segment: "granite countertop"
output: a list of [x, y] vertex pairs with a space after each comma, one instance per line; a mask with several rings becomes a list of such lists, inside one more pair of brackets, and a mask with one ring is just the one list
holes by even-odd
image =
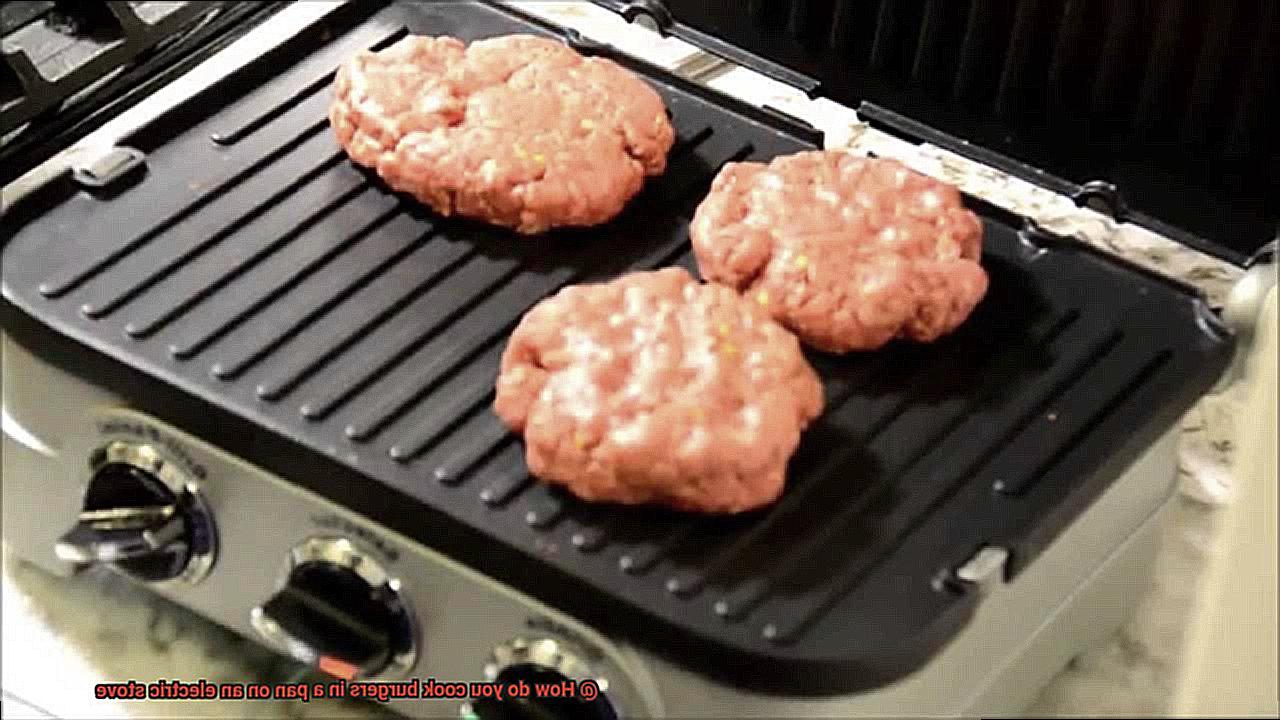
[[[267, 717], [380, 717], [386, 713], [381, 707], [329, 702], [153, 702], [121, 704], [90, 699], [94, 682], [166, 678], [228, 682], [282, 682], [302, 677], [308, 670], [107, 572], [90, 572], [71, 578], [54, 578], [10, 556], [6, 547], [3, 565], [3, 661], [4, 717], [151, 717], [168, 716]], [[1198, 581], [1218, 533], [1217, 505], [1229, 501], [1235, 397], [1230, 393], [1206, 398], [1184, 419], [1180, 468], [1183, 491], [1163, 519], [1162, 546], [1153, 578], [1134, 616], [1106, 646], [1068, 666], [1044, 691], [1031, 713], [1047, 715], [1158, 715], [1168, 711]], [[935, 148], [905, 144], [865, 127], [852, 111], [823, 101], [813, 102], [779, 84], [711, 60], [677, 40], [663, 40], [584, 3], [517, 3], [720, 89], [791, 112], [826, 130], [829, 146], [892, 156], [1035, 218], [1037, 222], [1202, 288], [1213, 303], [1220, 303], [1239, 270], [1137, 228], [1120, 225], [1097, 213], [1081, 211], [1068, 201]]]

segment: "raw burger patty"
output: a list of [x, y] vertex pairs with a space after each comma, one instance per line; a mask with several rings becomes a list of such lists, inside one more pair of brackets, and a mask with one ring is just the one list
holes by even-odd
[[801, 431], [820, 413], [823, 402], [820, 381], [804, 357], [796, 338], [730, 289], [698, 282], [681, 268], [630, 274], [607, 283], [569, 287], [531, 309], [515, 330], [503, 355], [496, 393], [495, 411], [510, 428], [524, 435], [527, 463], [532, 475], [565, 487], [585, 500], [658, 505], [705, 512], [735, 513], [774, 502], [783, 489], [786, 464], [798, 445]]
[[330, 120], [341, 144], [355, 162], [375, 169], [392, 188], [411, 194], [441, 214], [471, 217], [530, 234], [561, 226], [591, 226], [611, 220], [640, 189], [646, 176], [662, 173], [675, 135], [660, 97], [649, 85], [609, 59], [585, 58], [559, 41], [515, 34], [466, 44], [454, 38], [410, 36], [379, 52], [363, 51], [337, 70]]
[[928, 343], [953, 330], [967, 318], [988, 289], [988, 277], [980, 265], [982, 227], [976, 216], [962, 206], [958, 189], [917, 173], [892, 160], [864, 158], [845, 153], [814, 151], [776, 158], [770, 164], [736, 163], [724, 166], [697, 211], [690, 231], [700, 272], [706, 279], [735, 288], [816, 349], [834, 352], [877, 349], [896, 337]]

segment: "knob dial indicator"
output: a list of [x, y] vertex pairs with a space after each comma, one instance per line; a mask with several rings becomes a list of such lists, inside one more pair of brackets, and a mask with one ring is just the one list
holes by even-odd
[[314, 538], [293, 549], [283, 583], [272, 597], [251, 611], [250, 620], [256, 631], [278, 650], [330, 674], [348, 679], [385, 679], [401, 676], [413, 667], [417, 654], [417, 631], [411, 607], [401, 593], [400, 582], [389, 576], [383, 567], [344, 538]]
[[201, 494], [198, 484], [175, 464], [167, 462], [159, 452], [147, 444], [114, 441], [96, 453], [91, 462], [92, 473], [76, 524], [55, 543], [55, 553], [60, 559], [79, 565], [102, 564], [146, 582], [182, 581], [198, 582], [211, 570], [216, 556], [217, 540], [213, 517]]

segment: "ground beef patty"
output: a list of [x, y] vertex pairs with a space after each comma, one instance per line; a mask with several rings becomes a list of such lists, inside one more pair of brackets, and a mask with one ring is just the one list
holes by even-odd
[[516, 328], [503, 355], [496, 393], [495, 411], [513, 430], [524, 434], [529, 472], [587, 500], [658, 505], [705, 512], [734, 513], [772, 503], [782, 492], [787, 462], [797, 446], [801, 432], [823, 407], [821, 384], [804, 357], [796, 338], [730, 289], [698, 282], [681, 268], [630, 274], [608, 283], [569, 287], [531, 309]]
[[661, 98], [647, 83], [609, 59], [584, 57], [557, 40], [515, 34], [466, 44], [454, 38], [410, 36], [379, 52], [363, 51], [337, 70], [330, 119], [340, 142], [354, 161], [375, 169], [391, 187], [411, 194], [441, 214], [475, 218], [530, 234], [561, 226], [589, 226], [609, 221], [641, 189], [645, 176], [663, 173], [674, 134]]
[[956, 188], [917, 173], [892, 160], [859, 157], [846, 153], [813, 151], [777, 158], [769, 164], [737, 163], [724, 166], [697, 211], [690, 232], [702, 276], [737, 289], [816, 349], [837, 352], [875, 349], [898, 337], [930, 342], [960, 326], [986, 293], [989, 279], [979, 263], [983, 228], [975, 215], [963, 207]]

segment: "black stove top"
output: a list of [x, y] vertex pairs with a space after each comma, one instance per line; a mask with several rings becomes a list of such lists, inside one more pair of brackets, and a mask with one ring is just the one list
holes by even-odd
[[[491, 412], [493, 381], [505, 338], [526, 309], [568, 283], [605, 279], [630, 269], [693, 264], [688, 221], [718, 168], [730, 160], [766, 159], [816, 146], [813, 131], [622, 56], [662, 92], [679, 135], [669, 166], [616, 221], [601, 228], [550, 234], [533, 242], [487, 227], [432, 216], [344, 158], [326, 119], [333, 68], [357, 49], [386, 45], [408, 32], [473, 38], [552, 30], [508, 10], [480, 3], [352, 4], [123, 141], [146, 153], [146, 170], [106, 194], [63, 177], [17, 206], [5, 223], [1, 315], [7, 335], [89, 381], [109, 386], [136, 409], [158, 417], [601, 628], [751, 686], [829, 693], [878, 686], [919, 668], [966, 623], [980, 594], [947, 574], [986, 543], [1009, 547], [1015, 576], [1216, 380], [1230, 358], [1232, 342], [1194, 291], [1025, 226], [1021, 219], [970, 198], [984, 221], [991, 292], [964, 327], [940, 343], [845, 357], [812, 355], [826, 387], [827, 411], [805, 436], [789, 470], [788, 490], [776, 506], [738, 517], [716, 518], [581, 503], [529, 477], [521, 446]], [[566, 33], [584, 52], [610, 52]]]

